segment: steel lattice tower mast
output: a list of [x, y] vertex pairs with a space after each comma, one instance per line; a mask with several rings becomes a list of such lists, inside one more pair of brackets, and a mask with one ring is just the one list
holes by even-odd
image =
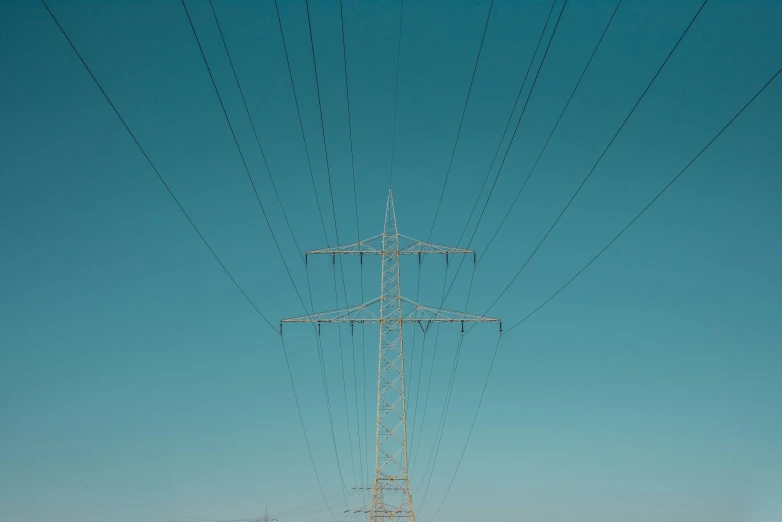
[[[422, 305], [402, 297], [400, 281], [400, 255], [419, 255], [419, 262], [424, 254], [445, 254], [447, 263], [449, 254], [476, 254], [473, 250], [442, 246], [416, 240], [398, 233], [392, 193], [389, 189], [383, 234], [355, 243], [307, 252], [307, 256], [311, 254], [327, 254], [331, 256], [351, 254], [360, 256], [362, 261], [365, 254], [382, 256], [381, 296], [357, 306], [282, 320], [285, 322], [302, 322], [317, 323], [319, 331], [321, 323], [350, 323], [374, 323], [379, 324], [380, 334], [378, 366], [378, 396], [376, 446], [376, 465], [371, 507], [368, 509], [370, 522], [381, 522], [405, 519], [415, 520], [412, 498], [409, 484], [404, 373], [403, 323], [416, 323], [425, 331], [435, 322], [460, 322], [464, 332], [464, 322], [499, 322], [499, 319], [479, 316]], [[400, 247], [400, 238], [407, 246]]]
[[256, 520], [252, 522], [279, 522], [278, 519], [269, 517], [268, 514], [268, 507], [266, 507], [264, 517]]

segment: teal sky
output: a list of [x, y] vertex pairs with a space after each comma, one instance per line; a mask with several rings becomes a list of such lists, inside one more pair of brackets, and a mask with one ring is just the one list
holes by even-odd
[[[0, 14], [0, 521], [122, 522], [241, 518], [279, 512], [279, 522], [329, 520], [328, 512], [280, 513], [321, 498], [303, 436], [278, 335], [262, 321], [232, 284], [171, 200], [40, 2], [3, 0]], [[571, 522], [768, 522], [782, 519], [782, 175], [782, 79], [777, 79], [651, 209], [587, 271], [531, 319], [504, 337], [477, 423], [456, 480], [436, 520]], [[180, 2], [51, 0], [49, 5], [162, 174], [221, 259], [271, 323], [303, 313], [259, 210]], [[531, 262], [492, 312], [510, 326], [535, 308], [600, 251], [782, 65], [782, 3], [771, 0], [710, 0], [578, 197]], [[625, 0], [534, 175], [485, 259], [477, 266], [468, 311], [482, 314], [505, 287], [564, 206], [701, 4], [700, 0]], [[358, 207], [354, 207], [338, 1], [314, 0], [310, 3], [337, 222], [342, 243], [356, 240], [356, 210], [363, 237], [381, 233], [390, 167], [399, 1], [344, 2]], [[447, 169], [489, 2], [406, 1], [401, 47], [393, 184], [400, 233], [426, 240]], [[218, 1], [217, 12], [295, 238], [302, 250], [326, 247], [305, 157], [273, 2]], [[549, 0], [496, 1], [433, 241], [456, 244], [478, 193], [549, 9]], [[443, 326], [433, 361], [434, 333], [405, 337], [414, 464], [411, 478], [418, 520], [428, 522], [445, 496], [469, 430], [498, 336], [494, 326], [479, 326], [465, 337], [444, 433], [428, 495], [425, 471], [442, 410], [460, 331]], [[616, 4], [612, 1], [570, 0], [472, 248], [483, 251], [543, 145]], [[322, 341], [340, 464], [348, 489], [366, 482], [374, 456], [377, 361], [377, 329], [351, 332], [323, 326]], [[207, 3], [193, 0], [188, 7], [280, 246], [299, 289], [307, 295], [305, 271], [266, 174]], [[315, 343], [307, 327], [292, 325], [284, 334], [304, 423], [324, 492], [331, 497], [341, 492]], [[329, 244], [335, 241], [304, 1], [283, 1], [280, 7]], [[373, 298], [380, 288], [378, 260], [344, 260], [348, 303]], [[314, 259], [308, 264], [316, 310], [336, 306], [330, 260]], [[432, 257], [421, 268], [420, 302], [438, 305], [446, 262]], [[464, 310], [471, 268], [466, 264], [445, 307]], [[415, 298], [418, 264], [411, 258], [402, 264], [402, 293]], [[432, 378], [426, 417], [422, 406], [430, 373]]]

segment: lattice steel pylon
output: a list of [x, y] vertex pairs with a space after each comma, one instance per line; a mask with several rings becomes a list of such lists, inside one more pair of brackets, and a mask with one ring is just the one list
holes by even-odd
[[[363, 255], [382, 256], [381, 287], [380, 297], [356, 306], [292, 318], [284, 319], [282, 323], [297, 322], [316, 323], [319, 331], [321, 323], [349, 323], [352, 329], [355, 323], [368, 323], [379, 324], [378, 393], [376, 444], [376, 465], [371, 507], [367, 510], [370, 522], [391, 521], [402, 519], [415, 520], [412, 497], [409, 484], [404, 374], [403, 323], [416, 323], [425, 331], [435, 322], [460, 322], [464, 333], [464, 322], [499, 322], [501, 333], [503, 325], [498, 318], [485, 317], [423, 305], [402, 297], [400, 281], [400, 255], [419, 255], [419, 264], [422, 255], [443, 254], [447, 257], [453, 254], [476, 254], [473, 250], [431, 244], [398, 234], [392, 192], [389, 187], [383, 234], [368, 239], [345, 245], [309, 251], [305, 255], [322, 254], [331, 255], [333, 263], [336, 255], [359, 255], [363, 264]], [[400, 239], [407, 244], [400, 247]]]

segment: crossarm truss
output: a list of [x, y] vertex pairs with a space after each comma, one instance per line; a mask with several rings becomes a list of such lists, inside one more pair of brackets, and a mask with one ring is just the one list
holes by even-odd
[[475, 250], [440, 245], [418, 240], [398, 233], [398, 238], [403, 239], [405, 244], [401, 245], [397, 243], [397, 250], [392, 252], [386, 252], [382, 245], [382, 234], [360, 241], [338, 246], [308, 251], [305, 253], [305, 257], [311, 255], [360, 255], [363, 259], [363, 255], [419, 255], [446, 254], [472, 254], [475, 259]]
[[[402, 308], [401, 323], [416, 323], [426, 330], [432, 323], [459, 323], [498, 322], [502, 331], [501, 319], [482, 316], [424, 305], [405, 298], [401, 297]], [[379, 311], [374, 310], [379, 306], [381, 299], [379, 297], [365, 303], [351, 307], [316, 313], [282, 320], [283, 323], [347, 323], [380, 324], [385, 322], [380, 316]]]

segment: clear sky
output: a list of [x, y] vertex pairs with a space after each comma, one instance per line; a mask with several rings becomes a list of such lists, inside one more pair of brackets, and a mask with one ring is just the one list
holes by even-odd
[[[134, 522], [258, 516], [266, 505], [282, 522], [328, 520], [324, 510], [282, 512], [321, 499], [304, 439], [278, 335], [249, 306], [199, 239], [133, 143], [40, 2], [4, 0], [0, 13], [0, 521]], [[782, 241], [782, 78], [778, 78], [656, 204], [590, 268], [537, 314], [504, 337], [475, 430], [439, 520], [583, 522], [728, 521], [765, 522], [782, 519]], [[252, 191], [180, 2], [51, 0], [50, 6], [180, 201], [233, 275], [275, 327], [281, 318], [303, 314]], [[689, 161], [782, 64], [782, 3], [771, 0], [711, 0], [557, 227], [491, 314], [511, 325], [533, 310], [590, 259]], [[625, 0], [548, 148], [488, 255], [477, 266], [468, 310], [482, 314], [512, 277], [558, 215], [700, 6], [700, 0]], [[354, 208], [338, 1], [313, 0], [311, 11], [339, 240], [356, 240], [356, 212], [362, 236], [380, 234], [389, 180], [399, 12], [399, 1], [344, 1], [357, 202]], [[426, 240], [444, 182], [489, 3], [408, 0], [402, 30], [393, 183], [400, 232]], [[300, 249], [326, 247], [303, 147], [273, 2], [218, 1], [215, 5], [270, 167]], [[498, 1], [494, 7], [464, 124], [432, 240], [443, 245], [456, 243], [483, 182], [549, 9], [550, 0]], [[419, 520], [428, 522], [443, 499], [468, 433], [498, 336], [494, 326], [479, 326], [465, 337], [431, 486], [426, 469], [445, 399], [460, 329], [442, 327], [435, 352], [434, 333], [406, 337], [414, 498]], [[614, 8], [614, 1], [570, 0], [472, 247], [483, 251], [537, 156]], [[347, 489], [372, 479], [378, 331], [343, 331], [323, 326], [323, 353], [340, 465]], [[283, 254], [307, 303], [305, 269], [270, 185], [207, 2], [187, 4]], [[305, 325], [292, 325], [284, 331], [292, 372], [317, 473], [339, 519], [344, 508], [314, 337]], [[335, 240], [304, 2], [279, 3], [329, 245]], [[375, 296], [380, 287], [378, 260], [344, 260], [348, 303]], [[308, 268], [316, 310], [336, 306], [330, 260], [312, 259]], [[432, 257], [421, 268], [420, 302], [438, 305], [446, 262]], [[467, 263], [445, 306], [464, 310], [472, 266]], [[412, 258], [402, 264], [402, 292], [414, 299], [419, 266]], [[364, 502], [359, 492], [347, 498], [351, 508]]]

